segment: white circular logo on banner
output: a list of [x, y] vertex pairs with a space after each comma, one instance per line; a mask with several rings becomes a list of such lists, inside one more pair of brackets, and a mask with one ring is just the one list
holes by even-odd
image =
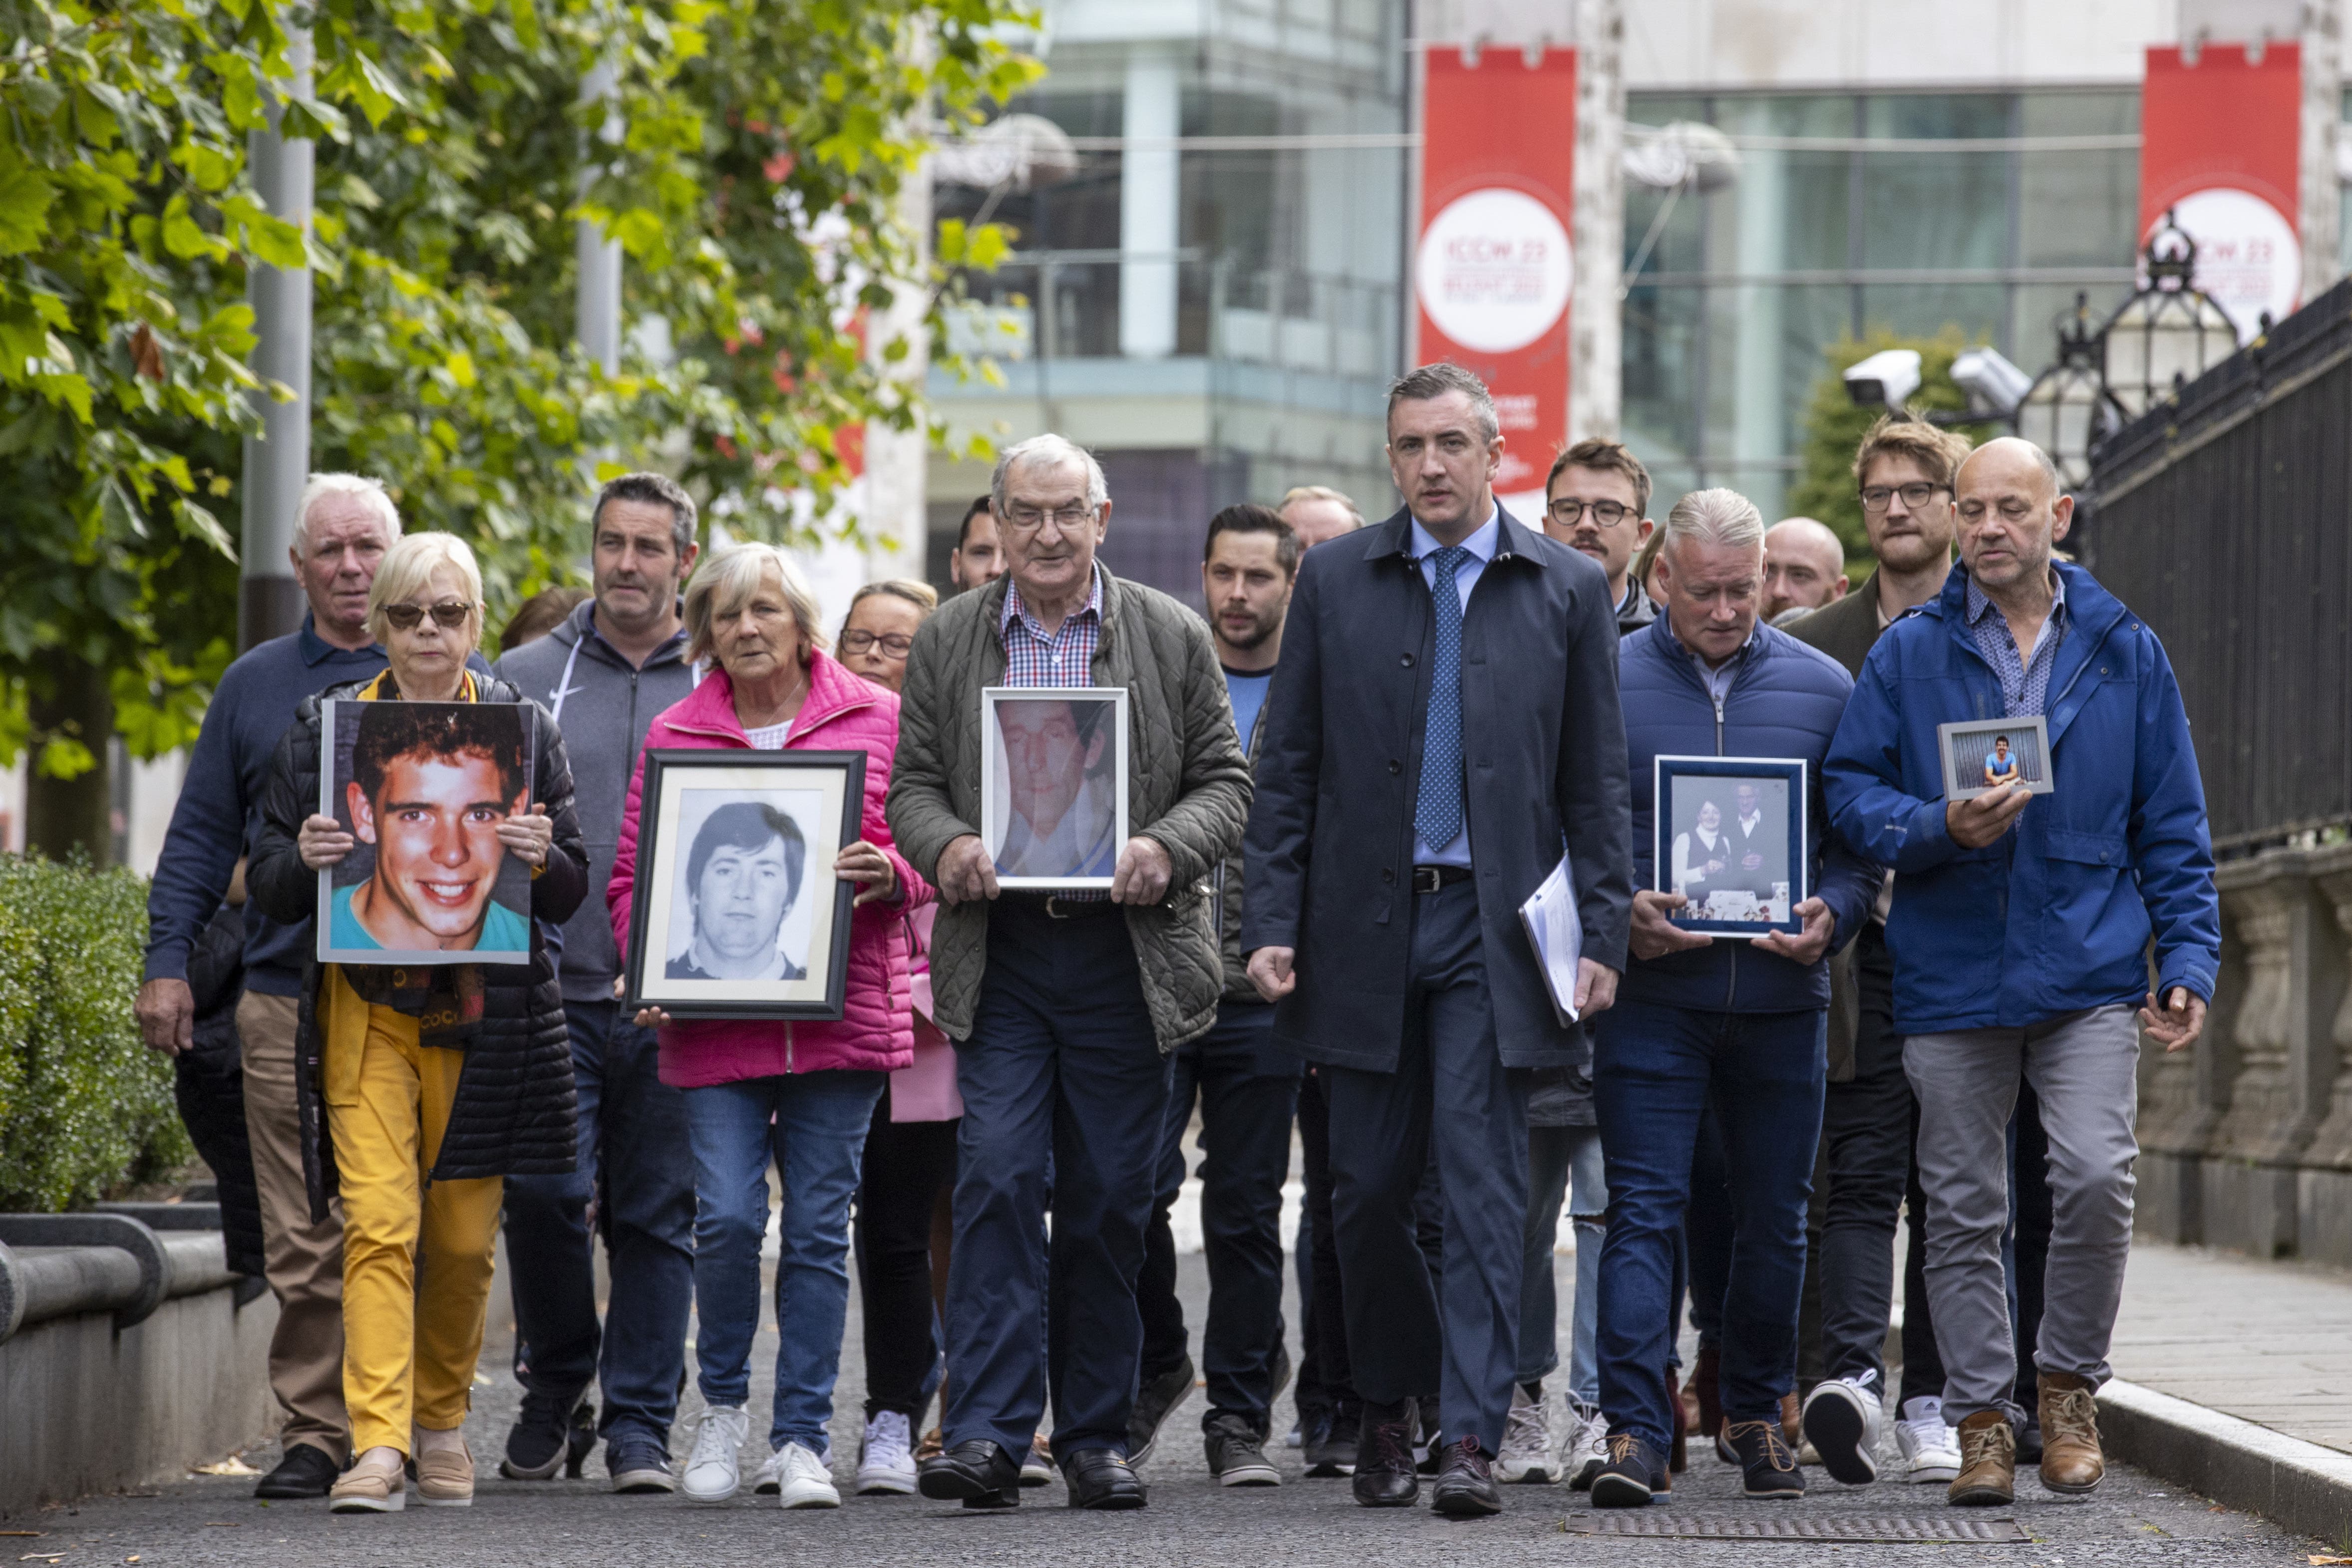
[[2194, 283], [2221, 305], [2235, 326], [2241, 343], [2251, 340], [2260, 329], [2260, 316], [2267, 310], [2275, 322], [2290, 313], [2300, 300], [2300, 242], [2294, 227], [2271, 203], [2235, 187], [2211, 187], [2192, 193], [2173, 204], [2174, 219], [2197, 243]]
[[1490, 354], [1513, 351], [1538, 340], [1558, 322], [1570, 298], [1572, 256], [1569, 235], [1549, 208], [1519, 190], [1495, 186], [1471, 193], [1447, 204], [1423, 232], [1417, 256], [1417, 292], [1421, 304], [1437, 328], [1462, 348]]

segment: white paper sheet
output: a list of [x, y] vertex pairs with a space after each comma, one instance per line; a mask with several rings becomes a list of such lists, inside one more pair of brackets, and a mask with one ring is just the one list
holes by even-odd
[[1580, 953], [1581, 929], [1570, 862], [1566, 856], [1520, 909], [1521, 919], [1544, 974], [1559, 1020], [1564, 1025], [1577, 1022], [1579, 1015], [1574, 1004]]

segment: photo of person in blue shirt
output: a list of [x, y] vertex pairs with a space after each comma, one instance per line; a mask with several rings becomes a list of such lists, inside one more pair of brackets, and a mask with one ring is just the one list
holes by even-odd
[[1984, 763], [1984, 780], [1988, 789], [2016, 781], [2021, 778], [2017, 759], [2011, 752], [2009, 737], [2005, 736], [1997, 737], [1992, 752], [1987, 755]]

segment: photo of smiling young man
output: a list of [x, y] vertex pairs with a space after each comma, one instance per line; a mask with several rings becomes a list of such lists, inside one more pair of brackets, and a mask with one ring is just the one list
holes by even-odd
[[440, 953], [524, 955], [529, 949], [528, 870], [516, 861], [511, 876], [499, 825], [530, 810], [520, 710], [509, 705], [359, 704], [353, 739], [337, 792], [363, 856], [364, 874], [330, 895], [329, 946], [337, 952], [399, 952], [426, 962]]

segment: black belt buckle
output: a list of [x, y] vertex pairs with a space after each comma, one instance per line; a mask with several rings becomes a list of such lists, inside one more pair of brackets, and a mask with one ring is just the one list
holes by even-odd
[[1099, 901], [1076, 901], [1066, 902], [1060, 895], [1047, 894], [1043, 901], [1044, 911], [1050, 919], [1067, 920], [1100, 912]]
[[1411, 886], [1415, 894], [1433, 894], [1440, 891], [1450, 883], [1466, 880], [1468, 873], [1462, 868], [1433, 865], [1414, 865], [1411, 871]]

